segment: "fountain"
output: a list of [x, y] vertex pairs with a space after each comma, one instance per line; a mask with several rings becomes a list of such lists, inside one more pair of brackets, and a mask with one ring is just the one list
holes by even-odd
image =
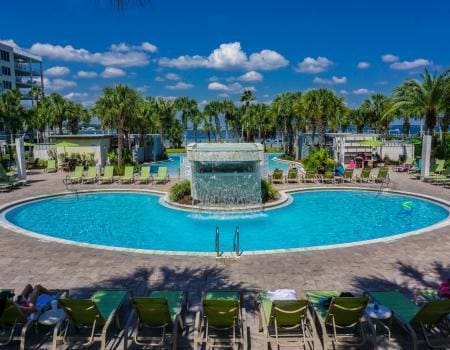
[[194, 143], [187, 146], [187, 158], [191, 171], [191, 194], [195, 204], [208, 207], [223, 207], [230, 208], [248, 206], [256, 206], [261, 204], [261, 177], [264, 154], [262, 145], [255, 143], [228, 143], [222, 144]]

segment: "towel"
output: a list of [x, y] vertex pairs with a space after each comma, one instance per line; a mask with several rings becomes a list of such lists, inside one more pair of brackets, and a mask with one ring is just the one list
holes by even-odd
[[268, 298], [272, 301], [277, 300], [275, 301], [284, 300], [297, 300], [296, 291], [292, 289], [277, 289], [279, 290], [272, 291], [268, 291], [267, 294]]

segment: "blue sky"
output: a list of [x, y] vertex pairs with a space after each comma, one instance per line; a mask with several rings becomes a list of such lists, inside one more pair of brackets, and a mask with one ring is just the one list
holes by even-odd
[[357, 105], [373, 92], [391, 93], [392, 88], [407, 78], [414, 78], [426, 67], [437, 72], [450, 65], [450, 28], [448, 21], [450, 2], [443, 0], [426, 1], [340, 1], [246, 0], [210, 1], [204, 0], [153, 0], [144, 7], [132, 6], [124, 11], [116, 11], [109, 6], [109, 0], [55, 0], [39, 1], [23, 0], [19, 2], [11, 1], [2, 4], [2, 17], [0, 40], [8, 40], [43, 57], [46, 71], [46, 92], [56, 91], [74, 100], [90, 104], [101, 93], [101, 88], [118, 83], [126, 83], [138, 89], [145, 95], [160, 96], [192, 96], [200, 102], [228, 97], [236, 101], [243, 88], [253, 88], [258, 101], [269, 102], [280, 92], [320, 87], [328, 87], [343, 95], [351, 106]]

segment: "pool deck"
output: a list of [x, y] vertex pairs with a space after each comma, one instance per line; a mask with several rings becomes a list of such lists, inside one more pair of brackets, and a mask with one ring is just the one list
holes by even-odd
[[[191, 311], [198, 310], [201, 290], [228, 289], [237, 289], [245, 291], [245, 303], [249, 311], [248, 324], [250, 328], [252, 349], [261, 349], [261, 336], [258, 332], [255, 314], [254, 293], [260, 290], [283, 288], [295, 288], [299, 296], [304, 296], [305, 290], [324, 289], [334, 289], [342, 291], [359, 292], [366, 290], [399, 289], [409, 293], [416, 287], [436, 287], [444, 277], [450, 277], [450, 231], [449, 226], [422, 234], [404, 238], [395, 241], [328, 250], [248, 256], [218, 261], [213, 257], [167, 256], [108, 251], [44, 241], [22, 235], [0, 228], [0, 288], [14, 288], [19, 292], [27, 283], [42, 284], [49, 288], [69, 288], [74, 295], [88, 295], [93, 289], [120, 288], [132, 290], [136, 295], [143, 295], [148, 289], [180, 289], [189, 291]], [[28, 185], [10, 192], [0, 194], [0, 205], [34, 196], [64, 192], [63, 175], [38, 172], [30, 176]], [[450, 190], [409, 179], [407, 174], [391, 173], [390, 189], [424, 194], [450, 201]], [[166, 191], [172, 184], [162, 185], [79, 185], [77, 189], [148, 189]], [[409, 345], [401, 337], [389, 345], [382, 343], [380, 348], [393, 349], [408, 349]], [[183, 339], [181, 348], [189, 349], [189, 341], [192, 337], [192, 323]], [[309, 187], [318, 185], [284, 185], [276, 186], [283, 190], [301, 187]], [[330, 210], [335, 210], [339, 216], [339, 209], [330, 206]], [[192, 322], [192, 312], [187, 321]], [[378, 187], [373, 185], [366, 185], [362, 187]]]

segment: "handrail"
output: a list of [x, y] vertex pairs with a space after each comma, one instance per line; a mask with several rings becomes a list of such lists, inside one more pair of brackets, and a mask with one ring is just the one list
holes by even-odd
[[215, 239], [215, 243], [216, 257], [220, 257], [221, 256], [220, 249], [220, 233], [219, 228], [220, 227], [216, 226]]
[[390, 181], [390, 178], [388, 173], [381, 183], [379, 188], [377, 196], [378, 196], [383, 192], [384, 188], [385, 188], [389, 185]]
[[239, 227], [236, 227], [234, 236], [234, 240], [233, 244], [234, 246], [233, 248], [236, 255], [236, 256], [240, 256], [242, 253], [240, 250], [240, 232]]

